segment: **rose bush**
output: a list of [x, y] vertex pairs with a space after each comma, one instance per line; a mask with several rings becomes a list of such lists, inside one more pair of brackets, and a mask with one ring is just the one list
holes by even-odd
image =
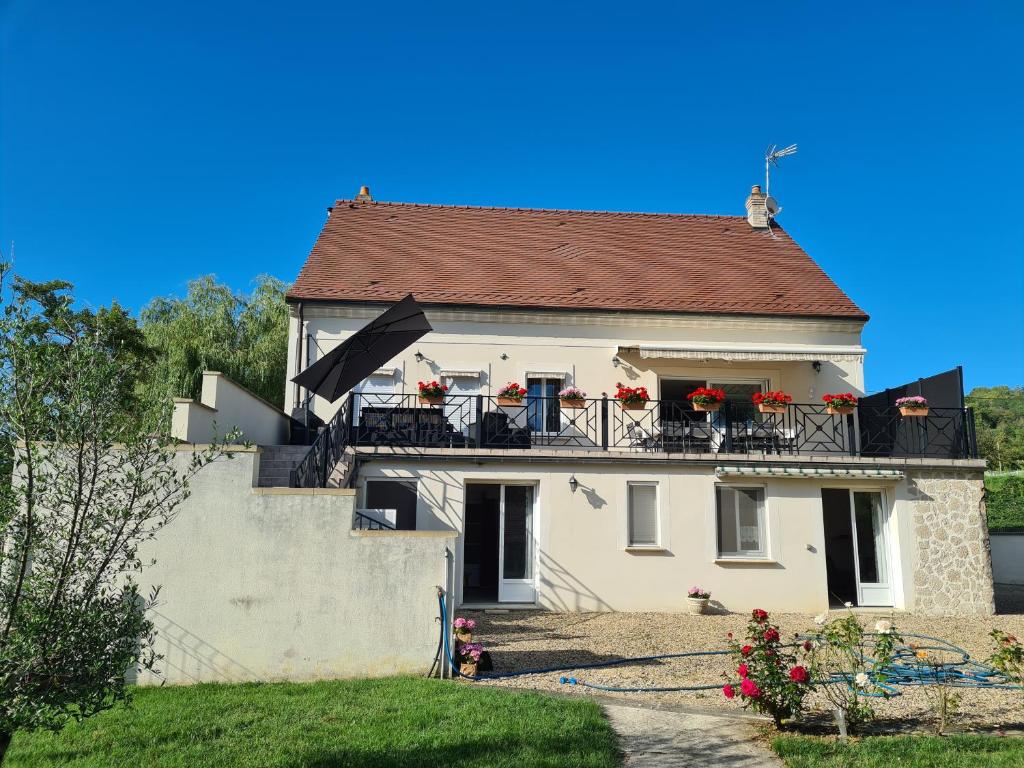
[[783, 645], [778, 627], [770, 623], [768, 612], [755, 608], [748, 623], [745, 643], [741, 644], [730, 636], [729, 643], [736, 665], [734, 674], [725, 674], [729, 681], [723, 687], [723, 694], [728, 700], [740, 696], [744, 706], [772, 717], [777, 727], [782, 727], [783, 721], [801, 714], [805, 698], [813, 688], [813, 679], [808, 668], [799, 662], [792, 645]]

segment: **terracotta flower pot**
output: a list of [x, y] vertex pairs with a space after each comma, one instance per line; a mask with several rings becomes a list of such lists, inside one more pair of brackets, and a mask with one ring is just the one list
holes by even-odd
[[460, 674], [466, 677], [477, 677], [478, 662], [472, 661], [462, 661], [459, 666], [459, 670]]
[[519, 407], [523, 406], [523, 402], [521, 398], [519, 399], [509, 397], [499, 396], [497, 398], [497, 405], [504, 407]]
[[419, 402], [424, 404], [435, 405], [439, 405], [443, 404], [444, 400], [444, 395], [431, 396], [433, 395], [419, 395]]
[[693, 403], [694, 410], [700, 412], [718, 412], [722, 406], [721, 402], [707, 404]]
[[929, 411], [929, 407], [916, 407], [904, 406], [899, 409], [902, 415], [906, 417], [924, 417], [928, 415]]
[[618, 402], [623, 410], [644, 410], [647, 406], [647, 401], [620, 401]]
[[472, 642], [472, 638], [473, 636], [471, 631], [459, 630], [455, 630], [455, 637], [459, 642], [464, 643], [468, 643]]
[[784, 414], [786, 411], [786, 405], [775, 405], [762, 403], [758, 405], [758, 412], [770, 414]]
[[846, 415], [854, 413], [854, 406], [830, 406], [827, 407], [827, 413], [831, 415]]
[[586, 404], [585, 400], [579, 399], [560, 399], [560, 407], [568, 409], [578, 409], [585, 408]]
[[687, 613], [691, 615], [700, 615], [705, 613], [709, 602], [709, 598], [701, 598], [687, 597]]

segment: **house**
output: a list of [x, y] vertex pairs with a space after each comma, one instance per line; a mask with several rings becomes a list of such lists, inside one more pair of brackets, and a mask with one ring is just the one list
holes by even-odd
[[[394, 302], [412, 292], [435, 330], [367, 378], [356, 390], [333, 404], [287, 381], [285, 399], [298, 421], [324, 423], [312, 448], [264, 449], [269, 463], [258, 484], [353, 488], [355, 495], [354, 527], [394, 532], [455, 532], [451, 566], [457, 605], [575, 610], [680, 611], [688, 587], [699, 583], [723, 609], [817, 612], [841, 603], [940, 614], [988, 614], [994, 610], [982, 480], [984, 462], [976, 458], [971, 417], [961, 402], [932, 402], [928, 416], [904, 416], [896, 407], [863, 403], [852, 413], [831, 413], [821, 398], [828, 393], [864, 394], [862, 331], [869, 318], [767, 214], [764, 194], [755, 186], [746, 200], [746, 216], [676, 215], [406, 204], [374, 201], [365, 189], [354, 199], [336, 201], [290, 293], [289, 380]], [[728, 400], [718, 412], [697, 412], [686, 396], [700, 386], [724, 390]], [[761, 413], [752, 396], [781, 389], [794, 399], [778, 413]], [[650, 402], [627, 410], [614, 398], [619, 385], [647, 388]], [[449, 387], [442, 404], [420, 403], [416, 383], [433, 379]], [[496, 395], [510, 381], [527, 390], [521, 404], [503, 404]], [[582, 404], [562, 403], [557, 393], [570, 385], [588, 393]]]

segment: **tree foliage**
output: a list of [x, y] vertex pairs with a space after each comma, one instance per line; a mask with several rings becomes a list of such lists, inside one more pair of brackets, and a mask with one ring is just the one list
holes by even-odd
[[185, 298], [156, 298], [141, 313], [142, 328], [148, 342], [157, 352], [157, 360], [151, 371], [150, 385], [166, 395], [199, 398], [203, 370], [216, 370], [224, 373], [246, 388], [279, 407], [283, 405], [287, 358], [288, 312], [284, 299], [286, 284], [272, 277], [262, 275], [256, 279], [254, 289], [250, 295], [237, 294], [210, 275], [191, 281]]
[[974, 409], [978, 447], [980, 455], [988, 460], [990, 469], [998, 471], [1024, 470], [1024, 387], [997, 386], [974, 388], [966, 398], [967, 405]]
[[221, 453], [217, 446], [179, 459], [169, 432], [168, 403], [156, 401], [139, 386], [139, 376], [154, 359], [134, 321], [117, 306], [97, 312], [74, 311], [66, 282], [33, 283], [8, 276], [0, 264], [0, 437], [9, 447], [6, 481], [0, 485], [0, 732], [0, 762], [15, 730], [60, 727], [70, 720], [88, 717], [126, 697], [126, 671], [152, 668], [158, 659], [153, 648], [153, 629], [134, 578], [142, 567], [138, 547], [168, 523], [188, 493], [188, 477]]

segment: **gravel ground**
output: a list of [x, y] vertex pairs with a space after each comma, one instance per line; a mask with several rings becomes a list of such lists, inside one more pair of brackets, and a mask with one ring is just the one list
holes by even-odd
[[[743, 635], [747, 617], [739, 614], [698, 616], [670, 613], [558, 613], [537, 611], [500, 613], [463, 611], [458, 614], [478, 620], [476, 638], [491, 652], [496, 672], [596, 662], [618, 658], [697, 650], [724, 649], [727, 632]], [[545, 690], [578, 695], [594, 694], [584, 687], [559, 684], [560, 675], [571, 675], [588, 682], [619, 687], [663, 687], [724, 683], [723, 674], [731, 665], [725, 655], [674, 660], [664, 660], [560, 673], [544, 673], [490, 681], [481, 684]], [[1024, 613], [1006, 613], [988, 618], [940, 618], [864, 611], [861, 615], [870, 628], [878, 618], [891, 618], [900, 632], [937, 636], [966, 649], [975, 659], [984, 660], [992, 650], [988, 633], [993, 626], [1024, 637]], [[1019, 691], [960, 689], [962, 715], [958, 723], [960, 729], [985, 728], [1024, 730], [1024, 695]], [[885, 729], [898, 730], [927, 727], [930, 717], [927, 699], [921, 688], [904, 688], [901, 696], [875, 702], [880, 725]], [[653, 706], [689, 706], [712, 710], [736, 710], [735, 703], [727, 701], [718, 690], [699, 692], [643, 693], [612, 693], [607, 695]], [[813, 616], [794, 614], [772, 614], [784, 634], [814, 631]], [[1001, 610], [1018, 609], [1024, 604], [1024, 588], [1001, 592], [997, 603]], [[824, 702], [816, 698], [811, 710], [824, 711]]]

